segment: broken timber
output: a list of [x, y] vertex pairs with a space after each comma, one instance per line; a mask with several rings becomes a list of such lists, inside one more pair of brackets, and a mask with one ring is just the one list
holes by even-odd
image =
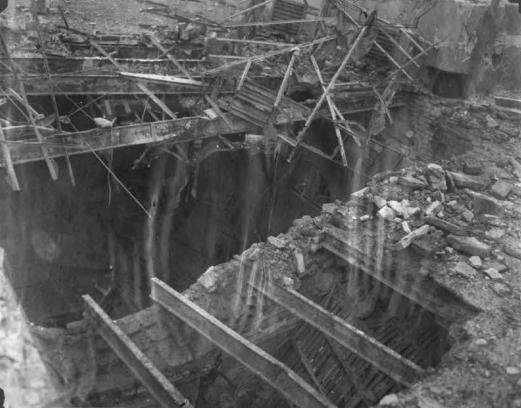
[[[138, 87], [136, 79], [124, 78], [121, 75], [110, 72], [102, 72], [94, 74], [52, 74], [50, 80], [59, 85], [55, 90], [55, 95], [98, 95], [102, 94], [121, 95], [146, 95], [148, 94]], [[147, 87], [151, 92], [164, 95], [199, 95], [201, 92], [201, 86], [188, 83], [157, 81], [148, 82]], [[20, 78], [25, 83], [26, 93], [29, 96], [45, 96], [50, 94], [52, 85], [50, 81], [40, 75], [25, 75]], [[7, 82], [9, 77], [4, 78]], [[229, 92], [233, 91], [230, 87]]]
[[122, 360], [147, 389], [156, 401], [164, 408], [180, 407], [187, 408], [193, 407], [190, 403], [160, 371], [153, 363], [122, 330], [103, 310], [89, 295], [84, 295], [83, 299], [85, 303], [87, 316], [91, 319], [94, 324], [96, 330], [107, 343], [118, 357]]
[[317, 114], [318, 114], [330, 91], [334, 86], [340, 76], [343, 72], [353, 53], [357, 48], [361, 40], [364, 36], [369, 26], [363, 26], [359, 31], [357, 36], [336, 72], [331, 79], [328, 85], [324, 88], [322, 94], [308, 118], [303, 128], [297, 136], [296, 144], [289, 157], [288, 162], [292, 161], [297, 149], [302, 142], [306, 133]]
[[[136, 84], [138, 88], [142, 90], [151, 99], [169, 116], [173, 119], [176, 119], [177, 117], [174, 112], [172, 112], [164, 102], [158, 98], [143, 82], [138, 80]], [[111, 55], [104, 50], [96, 41], [90, 39], [89, 41], [94, 48], [108, 59], [118, 70], [123, 71], [123, 67], [114, 60]]]
[[272, 300], [284, 307], [312, 326], [338, 342], [351, 351], [368, 362], [399, 383], [410, 387], [419, 377], [423, 373], [423, 369], [388, 347], [369, 336], [362, 331], [352, 326], [342, 319], [313, 302], [294, 290], [283, 288], [274, 284], [269, 284], [265, 287], [254, 283], [252, 286]]
[[6, 142], [4, 132], [0, 123], [0, 139], [1, 147], [2, 151], [3, 161], [5, 165], [11, 186], [14, 191], [21, 191], [18, 179], [13, 165], [12, 158], [10, 153], [9, 148]]
[[225, 325], [213, 316], [198, 306], [157, 278], [152, 278], [152, 299], [165, 308], [165, 310], [181, 319], [192, 328], [211, 341], [224, 351], [231, 355], [276, 389], [291, 402], [300, 408], [326, 407], [331, 408], [335, 407], [326, 397], [321, 394], [288, 367]]
[[[81, 132], [54, 134], [45, 137], [45, 144], [49, 157], [60, 157], [64, 155], [63, 146], [67, 146], [70, 155], [90, 153], [96, 151], [111, 149], [135, 145], [163, 142], [180, 142], [215, 137], [219, 135], [253, 131], [257, 129], [248, 122], [230, 115], [227, 120], [234, 126], [231, 130], [222, 119], [208, 120], [197, 117], [189, 117], [173, 120], [154, 122], [104, 129], [93, 129]], [[34, 140], [15, 141], [9, 139], [7, 129], [4, 130], [13, 164], [20, 164], [44, 160], [41, 149], [41, 144]], [[0, 162], [1, 167], [6, 167], [6, 162], [4, 158]], [[82, 140], [88, 140], [89, 145], [84, 144]]]

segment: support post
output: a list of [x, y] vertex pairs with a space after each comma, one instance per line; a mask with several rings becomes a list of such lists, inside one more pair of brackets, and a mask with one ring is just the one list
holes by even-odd
[[[55, 92], [55, 88], [54, 83], [51, 77], [51, 73], [47, 56], [45, 51], [43, 37], [41, 31], [38, 14], [36, 9], [37, 8], [33, 7], [33, 17], [36, 28], [38, 39], [40, 46], [40, 50], [42, 57], [46, 76], [49, 83], [50, 88], [51, 92], [51, 100], [54, 113], [56, 118], [56, 122], [59, 132], [62, 132], [62, 128], [60, 120], [60, 116], [56, 99]], [[70, 159], [69, 154], [66, 147], [64, 147], [64, 155], [70, 179], [72, 186], [76, 186], [75, 178], [72, 166]]]
[[20, 80], [17, 69], [18, 69], [13, 63], [11, 56], [3, 35], [0, 32], [0, 41], [4, 50], [5, 54], [9, 61], [11, 70], [17, 83], [19, 84], [23, 99], [11, 89], [8, 91], [13, 91], [14, 95], [16, 95], [22, 100], [24, 105], [27, 110], [27, 115], [31, 125], [33, 128], [37, 139], [41, 144], [41, 151], [53, 181], [57, 180], [58, 176], [58, 170], [55, 162], [50, 158], [44, 143], [45, 141], [38, 129], [35, 122], [32, 111], [34, 111], [28, 101], [23, 82]]
[[12, 189], [15, 191], [21, 191], [20, 187], [14, 167], [12, 159], [3, 129], [0, 123], [0, 140], [3, 158]]
[[193, 408], [192, 404], [175, 387], [161, 372], [153, 363], [137, 346], [110, 318], [96, 302], [88, 295], [84, 295], [83, 299], [85, 303], [87, 317], [91, 319], [94, 324], [97, 331], [121, 360], [125, 363], [132, 372], [142, 383], [161, 407], [166, 408], [180, 407], [181, 408]]
[[232, 356], [276, 389], [292, 403], [301, 408], [336, 407], [327, 398], [318, 392], [291, 369], [225, 325], [213, 316], [198, 306], [157, 278], [152, 278], [152, 299], [159, 304], [168, 312], [178, 317], [191, 327], [216, 345], [221, 349]]

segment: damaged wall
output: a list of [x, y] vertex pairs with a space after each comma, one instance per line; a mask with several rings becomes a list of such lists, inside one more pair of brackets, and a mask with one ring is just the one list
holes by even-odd
[[492, 0], [470, 1], [466, 0], [416, 1], [409, 0], [391, 1], [361, 0], [356, 3], [369, 9], [376, 9], [381, 17], [395, 23], [401, 23], [415, 29], [429, 41], [437, 45], [436, 51], [430, 53], [425, 64], [444, 72], [464, 75], [462, 78], [465, 94], [486, 93], [498, 90], [511, 90], [521, 88], [521, 80], [518, 67], [521, 56], [521, 15], [517, 10], [517, 6], [506, 1]]

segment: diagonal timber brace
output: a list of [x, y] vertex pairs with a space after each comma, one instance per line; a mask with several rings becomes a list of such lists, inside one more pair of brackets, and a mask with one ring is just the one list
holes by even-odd
[[118, 357], [122, 360], [147, 389], [156, 401], [164, 408], [193, 408], [193, 406], [159, 370], [153, 363], [122, 330], [103, 310], [89, 295], [84, 295], [83, 299], [85, 303], [86, 313], [91, 320], [96, 330], [107, 343]]
[[179, 318], [192, 328], [211, 341], [224, 351], [232, 356], [276, 389], [298, 408], [305, 408], [325, 407], [332, 408], [336, 407], [326, 398], [288, 367], [225, 325], [213, 316], [198, 306], [157, 278], [152, 278], [152, 299], [163, 307], [166, 311]]
[[[160, 107], [167, 115], [173, 119], [177, 118], [176, 114], [170, 110], [170, 108], [161, 100], [141, 81], [137, 81], [136, 86], [142, 91]], [[113, 59], [111, 55], [104, 50], [96, 41], [90, 39], [89, 41], [92, 46], [99, 52], [109, 60], [119, 71], [123, 71], [123, 67], [115, 60]]]
[[412, 385], [419, 377], [423, 373], [423, 369], [417, 365], [345, 321], [294, 290], [284, 288], [271, 283], [266, 286], [255, 284], [251, 285], [256, 289], [326, 335], [332, 338], [351, 351], [368, 362], [399, 383], [408, 386]]

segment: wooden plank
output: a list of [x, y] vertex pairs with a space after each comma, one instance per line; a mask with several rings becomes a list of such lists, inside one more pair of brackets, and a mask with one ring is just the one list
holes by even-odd
[[324, 396], [326, 394], [323, 388], [315, 374], [311, 363], [306, 355], [302, 349], [300, 342], [294, 338], [291, 340], [291, 344], [307, 373], [312, 380], [317, 390], [321, 392]]
[[187, 408], [193, 407], [189, 400], [184, 397], [181, 393], [161, 372], [153, 363], [122, 330], [118, 327], [95, 301], [88, 295], [84, 295], [83, 299], [85, 303], [87, 316], [91, 319], [95, 326], [96, 330], [107, 343], [118, 357], [120, 358], [147, 389], [155, 400], [164, 408], [180, 407]]
[[252, 284], [253, 287], [277, 303], [286, 308], [309, 324], [316, 328], [368, 362], [381, 371], [396, 381], [406, 386], [411, 386], [419, 377], [423, 373], [423, 369], [365, 333], [310, 300], [294, 290], [280, 287], [274, 284], [268, 284], [268, 286], [261, 286], [257, 284]]
[[255, 62], [259, 62], [271, 57], [295, 51], [295, 49], [303, 49], [311, 47], [315, 45], [327, 42], [336, 39], [336, 36], [327, 36], [322, 38], [309, 42], [297, 45], [282, 48], [278, 50], [255, 56], [246, 58], [242, 58], [241, 60], [232, 62], [215, 68], [206, 70], [204, 73], [206, 75], [213, 75], [217, 74], [222, 71], [239, 66], [248, 62], [248, 61]]
[[14, 167], [10, 152], [9, 147], [6, 143], [5, 135], [1, 123], [0, 126], [0, 140], [3, 158], [12, 189], [15, 191], [19, 191], [21, 190]]
[[55, 181], [58, 179], [58, 169], [57, 165], [51, 157], [45, 144], [45, 140], [43, 136], [37, 126], [27, 98], [24, 87], [23, 82], [20, 82], [19, 85], [22, 93], [24, 104], [26, 107], [30, 123], [34, 131], [36, 138], [40, 144], [40, 149], [42, 153], [43, 158], [46, 163], [48, 169], [52, 180]]
[[[168, 141], [173, 143], [215, 137], [220, 135], [255, 131], [256, 127], [245, 121], [230, 115], [227, 120], [234, 126], [232, 130], [220, 119], [210, 121], [199, 117], [189, 117], [176, 120], [171, 120], [132, 125], [106, 129], [93, 129], [81, 132], [56, 134], [46, 137], [47, 150], [50, 157], [63, 157], [63, 145], [67, 146], [70, 155], [90, 153], [91, 148], [95, 151], [99, 151], [135, 145], [164, 142]], [[35, 143], [22, 143], [12, 142], [8, 139], [13, 164], [22, 164], [44, 160], [39, 144]], [[6, 162], [2, 159], [0, 163], [0, 167], [6, 167]], [[82, 142], [83, 138], [89, 142], [90, 148]]]
[[327, 407], [331, 408], [335, 407], [328, 399], [319, 393], [292, 370], [258, 347], [225, 325], [213, 316], [161, 281], [156, 278], [152, 278], [152, 299], [172, 314], [178, 317], [195, 330], [218, 346], [222, 350], [236, 359], [276, 389], [292, 403], [301, 408]]
[[[56, 99], [55, 90], [54, 84], [51, 79], [51, 72], [47, 56], [44, 50], [45, 45], [41, 31], [38, 13], [36, 12], [36, 8], [32, 8], [33, 19], [37, 33], [38, 40], [40, 47], [40, 52], [43, 58], [45, 74], [50, 85], [51, 93], [51, 100], [58, 130], [61, 132], [62, 128], [60, 119], [60, 115]], [[64, 155], [66, 163], [69, 176], [72, 186], [76, 186], [75, 176], [67, 149], [64, 146]]]
[[273, 110], [277, 109], [281, 101], [285, 94], [288, 82], [290, 78], [293, 71], [293, 67], [295, 62], [298, 55], [298, 50], [294, 51], [289, 62], [286, 70], [273, 105]]
[[[149, 36], [150, 40], [177, 68], [187, 76], [188, 80], [193, 82], [197, 82], [193, 78], [189, 71], [184, 68], [177, 60], [177, 59], [167, 51], [155, 37]], [[218, 105], [211, 96], [205, 93], [204, 95], [205, 99], [210, 105], [217, 114], [227, 125], [231, 129], [233, 128], [232, 124], [227, 120], [227, 116], [222, 112]], [[199, 82], [202, 87], [203, 83]]]
[[237, 28], [242, 27], [263, 26], [282, 25], [293, 24], [297, 24], [295, 23], [302, 24], [309, 23], [324, 22], [331, 21], [331, 18], [316, 17], [312, 19], [301, 19], [279, 20], [271, 21], [249, 22], [239, 23], [233, 24], [223, 25], [224, 28]]
[[420, 66], [414, 59], [401, 45], [392, 35], [387, 32], [385, 28], [381, 27], [380, 26], [380, 30], [403, 54], [418, 68], [420, 68]]
[[[103, 94], [120, 95], [148, 95], [137, 86], [136, 81], [124, 78], [118, 74], [107, 73], [103, 74], [57, 74], [51, 75], [51, 81], [60, 86], [55, 89], [55, 95], [99, 95]], [[187, 84], [181, 84], [153, 82], [149, 82], [146, 87], [155, 94], [168, 95], [200, 95], [201, 91], [201, 87]], [[25, 85], [27, 96], [45, 96], [50, 94], [52, 85], [50, 81], [45, 78], [38, 75], [27, 75], [20, 77]], [[230, 88], [223, 93], [231, 93], [232, 89]]]
[[122, 72], [118, 73], [123, 77], [132, 79], [143, 80], [149, 82], [153, 82], [165, 84], [171, 84], [193, 86], [200, 87], [204, 86], [202, 82], [170, 75], [146, 74], [127, 72]]
[[[336, 123], [334, 123], [335, 134], [337, 138], [338, 145], [341, 155], [342, 162], [345, 168], [348, 166], [347, 157], [343, 140], [340, 130]], [[314, 56], [312, 54], [310, 58], [320, 83], [324, 93], [326, 90], [326, 86], [322, 76], [321, 72]], [[332, 120], [336, 122], [337, 116], [337, 112], [334, 107], [334, 103], [330, 94], [329, 93], [326, 97]]]
[[249, 71], [252, 65], [252, 61], [248, 61], [245, 66], [242, 74], [236, 89], [238, 91], [241, 89], [247, 77]]
[[392, 64], [396, 66], [398, 70], [402, 72], [410, 81], [415, 81], [412, 77], [404, 68], [405, 64], [404, 66], [402, 66], [385, 50], [379, 43], [375, 41], [374, 45], [390, 60]]
[[272, 2], [274, 0], [266, 0], [262, 2], [254, 5], [250, 7], [239, 11], [225, 18], [225, 22], [226, 21], [230, 20], [240, 15], [247, 13], [256, 9], [264, 6]]
[[151, 35], [148, 36], [148, 37], [152, 44], [162, 52], [168, 59], [171, 62], [189, 79], [193, 79], [192, 75], [190, 73], [172, 54], [162, 45], [158, 39]]
[[364, 26], [359, 31], [357, 36], [351, 45], [350, 48], [339, 67], [324, 90], [322, 94], [308, 118], [303, 128], [299, 133], [297, 137], [297, 144], [289, 156], [288, 161], [292, 160], [299, 146], [303, 140], [305, 135], [311, 124], [319, 112], [331, 89], [333, 89], [337, 80], [343, 72], [353, 53], [356, 49], [364, 36], [369, 26]]
[[[173, 119], [177, 118], [176, 114], [170, 110], [166, 104], [161, 101], [142, 81], [137, 81], [138, 88], [142, 90], [148, 96], [169, 116]], [[123, 71], [123, 67], [119, 63], [113, 59], [111, 55], [104, 50], [95, 40], [89, 39], [89, 41], [94, 48], [103, 55], [108, 58], [111, 63], [121, 71]]]
[[285, 47], [290, 46], [297, 45], [297, 44], [278, 42], [269, 41], [253, 40], [243, 39], [231, 38], [221, 37], [217, 37], [212, 39], [214, 41], [224, 42], [229, 43], [237, 43], [250, 44], [261, 45], [281, 47]]

